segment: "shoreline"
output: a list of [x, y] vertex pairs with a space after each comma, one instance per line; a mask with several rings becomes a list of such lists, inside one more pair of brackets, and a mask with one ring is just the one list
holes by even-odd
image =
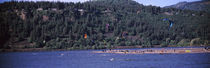
[[[0, 49], [0, 52], [36, 52], [49, 51], [64, 51], [77, 50], [100, 50], [98, 49], [90, 49], [92, 48], [88, 49], [77, 49], [79, 48], [75, 49], [53, 49], [39, 48], [25, 48], [23, 49]], [[111, 49], [123, 49], [136, 48], [143, 48], [140, 46], [119, 46], [110, 48]], [[103, 48], [106, 49], [108, 48]]]
[[207, 49], [203, 47], [201, 47], [195, 48], [197, 47], [193, 48], [195, 47], [189, 48], [183, 47], [181, 48], [158, 48], [152, 49], [154, 48], [142, 49], [130, 50], [126, 49], [122, 50], [115, 50], [117, 49], [110, 50], [112, 49], [108, 50], [99, 51], [95, 51], [92, 53], [106, 53], [121, 54], [178, 54], [193, 53], [210, 53], [210, 49], [209, 48]]
[[[53, 51], [67, 51], [82, 50], [110, 50], [106, 48], [102, 49], [53, 49], [39, 48], [25, 48], [23, 49], [0, 49], [0, 52], [38, 52]], [[143, 50], [150, 49], [154, 50], [155, 49], [161, 49], [165, 48], [168, 49], [172, 48], [173, 49], [188, 48], [205, 48], [203, 46], [201, 47], [197, 47], [193, 46], [189, 47], [156, 47], [148, 48], [144, 48], [141, 46], [119, 46], [110, 48], [112, 50], [123, 49], [121, 50], [132, 49], [139, 49]]]
[[69, 49], [52, 49], [38, 48], [27, 48], [25, 49], [0, 49], [0, 52], [39, 52], [52, 51], [65, 51]]

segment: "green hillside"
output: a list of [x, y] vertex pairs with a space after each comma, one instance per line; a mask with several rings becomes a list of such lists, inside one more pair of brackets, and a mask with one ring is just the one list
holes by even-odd
[[159, 46], [163, 47], [172, 46], [170, 45], [180, 46], [209, 45], [210, 35], [210, 19], [209, 13], [200, 11], [181, 10], [177, 9], [169, 8], [163, 8], [152, 6], [144, 6], [134, 1], [130, 0], [96, 0], [82, 3], [73, 3], [51, 2], [7, 2], [0, 4], [0, 49], [12, 49], [35, 48], [58, 49], [97, 49], [110, 48], [118, 46], [131, 46], [154, 47]]

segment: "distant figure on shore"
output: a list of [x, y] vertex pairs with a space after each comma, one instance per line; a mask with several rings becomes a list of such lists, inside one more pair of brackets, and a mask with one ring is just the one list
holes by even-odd
[[106, 50], [102, 50], [102, 52], [106, 52]]
[[205, 47], [206, 50], [210, 49], [209, 48], [209, 46]]

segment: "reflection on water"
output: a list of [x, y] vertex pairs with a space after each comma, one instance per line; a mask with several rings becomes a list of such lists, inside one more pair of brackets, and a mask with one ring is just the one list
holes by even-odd
[[208, 53], [186, 54], [166, 54], [162, 55], [158, 54], [114, 54], [96, 53], [98, 54], [92, 53], [93, 49], [88, 51], [64, 51], [44, 52], [26, 52], [0, 53], [0, 59], [1, 65], [0, 63], [0, 68], [208, 68], [210, 65], [210, 58], [209, 60], [210, 54]]

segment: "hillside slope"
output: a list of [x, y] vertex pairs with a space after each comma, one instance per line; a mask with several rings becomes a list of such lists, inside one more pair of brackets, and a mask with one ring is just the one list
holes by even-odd
[[134, 1], [130, 0], [100, 0], [98, 1], [92, 1], [81, 3], [73, 3], [51, 2], [6, 2], [0, 5], [0, 32], [0, 39], [1, 49], [12, 49], [35, 48], [58, 49], [95, 49], [110, 48], [118, 46], [134, 46], [151, 47], [155, 47], [160, 45], [164, 47], [172, 45], [182, 46], [195, 45], [207, 45], [209, 44], [208, 40], [210, 40], [210, 34], [209, 13], [197, 11], [183, 10], [176, 9], [170, 8], [163, 8], [152, 6], [144, 6]]

